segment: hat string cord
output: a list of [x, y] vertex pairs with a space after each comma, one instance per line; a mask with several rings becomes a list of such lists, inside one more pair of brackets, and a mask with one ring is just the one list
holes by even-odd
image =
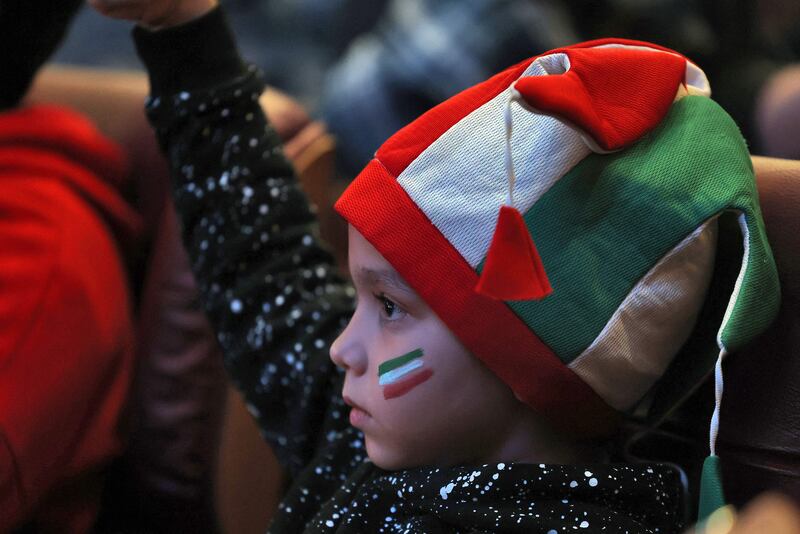
[[722, 396], [724, 387], [722, 368], [722, 363], [724, 358], [728, 353], [723, 347], [715, 364], [715, 405], [710, 424], [709, 437], [709, 447], [711, 456], [716, 456], [716, 445], [719, 429], [719, 422]]
[[508, 186], [506, 201], [507, 206], [514, 207], [514, 199], [513, 192], [516, 180], [516, 175], [513, 162], [511, 142], [512, 132], [513, 128], [512, 123], [512, 113], [511, 106], [514, 101], [519, 101], [521, 97], [519, 92], [511, 86], [508, 101], [507, 99], [504, 111], [505, 133], [505, 165], [507, 174]]

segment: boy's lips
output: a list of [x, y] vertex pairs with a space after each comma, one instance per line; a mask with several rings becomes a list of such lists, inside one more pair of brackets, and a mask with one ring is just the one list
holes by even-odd
[[351, 425], [362, 430], [364, 425], [371, 419], [370, 413], [356, 403], [347, 395], [343, 395], [343, 399], [346, 404], [351, 407], [349, 418]]

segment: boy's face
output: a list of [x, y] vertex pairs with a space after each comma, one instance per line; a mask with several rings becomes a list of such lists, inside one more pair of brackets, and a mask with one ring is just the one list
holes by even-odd
[[357, 294], [357, 308], [348, 326], [331, 347], [331, 360], [347, 372], [342, 394], [351, 407], [350, 422], [364, 432], [369, 458], [382, 469], [396, 469], [427, 465], [442, 466], [499, 459], [515, 421], [526, 407], [515, 398], [510, 389], [468, 352], [422, 299], [402, 280], [397, 272], [361, 234], [349, 227], [349, 264]]

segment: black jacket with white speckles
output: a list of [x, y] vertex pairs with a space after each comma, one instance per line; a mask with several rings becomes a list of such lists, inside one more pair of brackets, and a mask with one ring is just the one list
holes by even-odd
[[368, 462], [361, 434], [347, 423], [346, 408], [340, 396], [342, 376], [328, 358], [327, 349], [353, 311], [353, 289], [335, 273], [332, 259], [315, 238], [314, 218], [257, 100], [264, 86], [255, 70], [243, 64], [220, 9], [189, 24], [153, 34], [137, 29], [134, 33], [139, 52], [149, 71], [152, 93], [146, 109], [172, 167], [175, 202], [182, 220], [183, 234], [208, 314], [224, 351], [226, 368], [244, 395], [266, 438], [293, 479], [270, 529], [274, 532], [629, 532], [679, 532], [685, 514], [679, 472], [665, 465], [615, 464], [586, 466], [510, 464], [431, 468], [386, 472]]

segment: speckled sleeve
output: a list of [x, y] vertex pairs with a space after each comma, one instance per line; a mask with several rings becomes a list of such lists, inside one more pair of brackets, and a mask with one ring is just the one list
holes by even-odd
[[149, 71], [152, 87], [146, 110], [171, 165], [175, 201], [182, 223], [182, 233], [206, 309], [225, 355], [225, 365], [283, 464], [293, 472], [305, 465], [327, 436], [346, 427], [346, 411], [340, 397], [342, 376], [328, 358], [328, 348], [353, 311], [353, 289], [336, 275], [332, 258], [316, 238], [316, 221], [283, 153], [278, 137], [265, 118], [258, 101], [264, 86], [256, 70], [242, 63], [221, 10], [216, 10], [192, 23], [161, 32], [133, 31], [138, 50]]

